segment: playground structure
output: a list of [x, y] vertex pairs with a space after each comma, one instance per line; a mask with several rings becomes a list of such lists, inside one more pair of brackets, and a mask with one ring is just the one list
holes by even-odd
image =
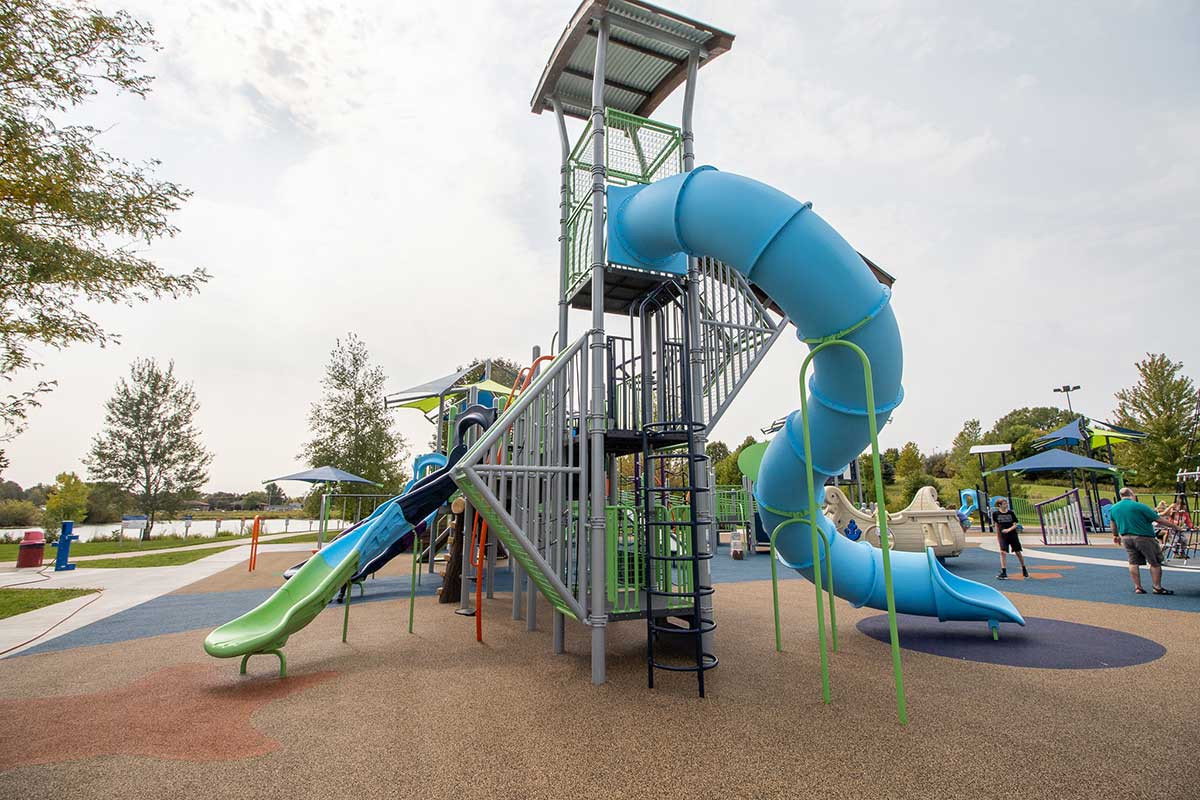
[[[894, 549], [900, 551], [924, 553], [928, 547], [937, 558], [957, 557], [966, 546], [966, 537], [955, 510], [940, 507], [935, 487], [924, 487], [918, 491], [909, 505], [903, 511], [888, 514], [887, 531]], [[881, 547], [880, 529], [875, 515], [857, 509], [839, 488], [830, 486], [825, 489], [825, 513], [839, 532], [852, 541], [863, 538], [876, 547]]]
[[[549, 356], [534, 355], [523, 389], [470, 447], [456, 447], [443, 467], [320, 552], [282, 590], [293, 597], [268, 603], [212, 633], [205, 647], [221, 656], [275, 653], [339, 588], [458, 489], [467, 501], [465, 530], [479, 530], [477, 573], [484, 569], [483, 541], [502, 541], [514, 570], [513, 614], [537, 628], [536, 592], [552, 606], [553, 651], [562, 653], [567, 623], [589, 628], [592, 682], [605, 682], [607, 626], [638, 619], [646, 625], [648, 683], [653, 688], [657, 670], [694, 673], [702, 697], [705, 672], [717, 665], [710, 562], [717, 550], [719, 525], [756, 510], [769, 534], [773, 556], [815, 583], [823, 696], [829, 702], [825, 601], [836, 650], [835, 597], [888, 612], [899, 717], [906, 719], [896, 626], [896, 612], [986, 622], [995, 635], [1000, 622], [1025, 623], [1011, 602], [996, 590], [947, 573], [929, 548], [909, 553], [889, 545], [892, 524], [883, 503], [876, 432], [901, 401], [902, 352], [888, 287], [872, 266], [806, 204], [754, 180], [695, 164], [693, 120], [698, 70], [732, 47], [733, 34], [635, 0], [584, 0], [558, 41], [531, 100], [534, 114], [552, 111], [559, 131], [561, 172], [558, 325]], [[789, 323], [812, 349], [801, 368], [802, 407], [791, 415], [765, 451], [753, 498], [723, 506], [704, 452], [707, 437]], [[838, 474], [869, 445], [874, 463], [877, 543], [847, 538], [820, 511], [826, 479]], [[648, 117], [679, 85], [685, 86], [680, 128]], [[588, 311], [588, 325], [571, 337], [571, 308]], [[686, 658], [665, 654], [665, 639], [683, 641]], [[571, 142], [567, 119], [584, 120], [583, 131]], [[624, 491], [620, 464], [631, 464], [632, 481]], [[958, 521], [944, 508], [931, 525]], [[913, 520], [933, 509], [909, 508]]]

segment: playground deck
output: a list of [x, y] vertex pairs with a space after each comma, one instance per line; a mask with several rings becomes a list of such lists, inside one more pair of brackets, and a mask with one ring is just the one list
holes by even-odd
[[[253, 660], [248, 677], [238, 677], [235, 660], [215, 662], [201, 651], [207, 617], [258, 601], [297, 552], [260, 554], [259, 571], [249, 575], [243, 562], [144, 605], [160, 604], [154, 613], [123, 612], [61, 638], [0, 663], [0, 797], [396, 797], [633, 797], [660, 796], [788, 797], [825, 795], [854, 797], [1193, 798], [1192, 770], [1162, 767], [1190, 763], [1199, 729], [1200, 701], [1179, 682], [1200, 665], [1200, 580], [1179, 577], [1176, 597], [1103, 602], [1068, 597], [1087, 568], [1112, 583], [1128, 579], [1117, 569], [1084, 564], [1060, 577], [1006, 585], [1026, 618], [1068, 621], [1141, 636], [1166, 649], [1158, 658], [1121, 669], [1056, 669], [1006, 666], [904, 650], [911, 725], [896, 724], [888, 647], [856, 627], [880, 613], [838, 602], [841, 652], [833, 656], [833, 705], [820, 704], [813, 587], [790, 574], [781, 584], [785, 652], [774, 651], [767, 558], [737, 562], [718, 556], [720, 670], [713, 671], [707, 699], [697, 699], [689, 676], [660, 675], [656, 691], [645, 689], [645, 629], [637, 622], [610, 626], [609, 682], [590, 686], [586, 629], [568, 625], [566, 655], [550, 654], [549, 608], [542, 605], [541, 630], [530, 636], [512, 616], [507, 593], [485, 603], [485, 644], [474, 642], [474, 622], [435, 602], [428, 579], [418, 600], [415, 635], [407, 635], [407, 558], [392, 563], [352, 608], [349, 644], [340, 643], [341, 613], [329, 610], [288, 643], [289, 678], [277, 679], [273, 659]], [[951, 566], [965, 575], [994, 567], [994, 554], [973, 548]], [[1031, 564], [1054, 568], [1059, 562], [1031, 558]], [[711, 736], [703, 750], [697, 744], [700, 729]]]

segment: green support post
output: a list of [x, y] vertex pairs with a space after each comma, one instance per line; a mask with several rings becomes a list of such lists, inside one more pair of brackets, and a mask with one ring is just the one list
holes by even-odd
[[[811, 445], [808, 418], [808, 402], [805, 390], [807, 371], [814, 357], [825, 348], [836, 346], [848, 347], [859, 356], [863, 366], [867, 413], [871, 443], [873, 474], [876, 492], [877, 508], [876, 512], [880, 538], [898, 715], [902, 725], [908, 722], [898, 635], [887, 526], [887, 518], [881, 472], [872, 370], [868, 356], [858, 345], [835, 337], [819, 341], [810, 351], [803, 363], [799, 380], [801, 389], [801, 409], [807, 479], [810, 502], [810, 515], [816, 520], [816, 498], [814, 488], [814, 472], [811, 460]], [[820, 568], [814, 564], [818, 598], [818, 621], [821, 627], [820, 638], [823, 685], [827, 683], [825, 642], [821, 598]], [[813, 544], [814, 558], [818, 557], [816, 525], [813, 524]]]
[[347, 582], [344, 603], [344, 615], [342, 637], [342, 643], [347, 642], [349, 616], [353, 593], [353, 584]]
[[[419, 540], [414, 531], [414, 535], [412, 573], [410, 577], [410, 587], [408, 625], [408, 633], [412, 635], [414, 624], [414, 616], [417, 580], [420, 572], [419, 566], [420, 562], [419, 545]], [[431, 530], [430, 533], [430, 559], [432, 563], [433, 555], [432, 548], [437, 534]]]
[[247, 661], [254, 655], [276, 655], [280, 662], [280, 667], [279, 678], [286, 678], [286, 658], [280, 649], [272, 649], [256, 653], [249, 653], [243, 656], [240, 663], [239, 674], [245, 675], [247, 670]]

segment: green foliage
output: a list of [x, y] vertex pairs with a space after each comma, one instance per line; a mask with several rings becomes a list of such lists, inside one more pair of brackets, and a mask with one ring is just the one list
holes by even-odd
[[895, 462], [896, 473], [902, 479], [906, 479], [911, 476], [921, 474], [923, 467], [923, 460], [919, 449], [915, 442], [909, 441], [901, 449]]
[[1117, 392], [1116, 424], [1145, 432], [1149, 435], [1141, 443], [1123, 443], [1114, 446], [1118, 465], [1136, 468], [1138, 482], [1148, 486], [1168, 487], [1174, 485], [1176, 473], [1185, 466], [1188, 445], [1196, 415], [1198, 402], [1195, 383], [1183, 371], [1183, 362], [1173, 362], [1164, 354], [1147, 354], [1146, 359], [1135, 363], [1139, 377], [1137, 384]]
[[271, 482], [264, 487], [267, 499], [267, 503], [272, 506], [282, 505], [287, 502], [287, 497], [283, 490], [279, 487], [277, 483]]
[[1014, 449], [1009, 456], [1009, 460], [1019, 460], [1032, 456], [1037, 452], [1032, 443], [1039, 437], [1065, 425], [1078, 415], [1073, 415], [1062, 409], [1051, 407], [1022, 407], [1009, 412], [999, 419], [984, 437], [984, 443], [1011, 443]]
[[73, 472], [64, 472], [57, 476], [56, 483], [48, 497], [42, 523], [50, 532], [57, 533], [61, 530], [62, 522], [68, 520], [83, 524], [88, 506], [89, 487]]
[[742, 473], [737, 464], [738, 455], [748, 447], [758, 442], [753, 436], [747, 436], [735, 450], [714, 465], [715, 479], [717, 485], [741, 485]]
[[[859, 457], [859, 468], [865, 490], [869, 491], [874, 484], [874, 472], [871, 454], [867, 452]], [[880, 460], [882, 481], [885, 486], [894, 485], [896, 477], [894, 462], [887, 459], [886, 453], [881, 453]]]
[[22, 499], [24, 496], [24, 491], [20, 485], [12, 481], [4, 481], [0, 483], [0, 500], [9, 500]]
[[133, 500], [130, 494], [117, 485], [109, 482], [94, 482], [89, 484], [90, 490], [87, 499], [87, 507], [86, 516], [88, 524], [103, 524], [119, 522], [125, 511], [133, 506]]
[[84, 460], [93, 479], [111, 482], [133, 493], [135, 509], [150, 516], [151, 525], [158, 514], [175, 510], [204, 483], [212, 456], [203, 446], [194, 419], [199, 407], [192, 384], [180, 382], [175, 375], [172, 361], [164, 369], [151, 359], [140, 359], [132, 362], [129, 379], [120, 379], [111, 398], [106, 402], [105, 429], [94, 438], [88, 455]]
[[[404, 437], [394, 430], [394, 420], [384, 409], [384, 372], [380, 367], [372, 365], [365, 344], [351, 332], [345, 341], [337, 340], [331, 353], [322, 384], [324, 392], [320, 401], [312, 405], [308, 420], [312, 437], [304, 446], [301, 456], [312, 467], [331, 465], [381, 484], [384, 492], [398, 491], [405, 481], [404, 463], [408, 448]], [[357, 492], [365, 488], [360, 484], [348, 484], [338, 489], [343, 492]]]
[[917, 492], [925, 486], [932, 486], [938, 489], [939, 495], [939, 503], [944, 506], [949, 506], [948, 502], [941, 497], [945, 493], [947, 497], [951, 496], [951, 492], [944, 492], [936, 477], [918, 470], [903, 477], [901, 483], [901, 506], [892, 510], [899, 510], [911, 503]]
[[723, 441], [715, 441], [707, 443], [705, 450], [711, 464], [716, 464], [728, 457], [731, 453], [728, 447]]
[[939, 451], [924, 456], [923, 461], [923, 468], [925, 472], [939, 478], [947, 478], [951, 477], [949, 457], [948, 453]]
[[[107, 344], [117, 338], [91, 315], [92, 303], [130, 304], [164, 296], [192, 294], [209, 276], [202, 270], [173, 276], [142, 256], [145, 246], [177, 232], [167, 219], [189, 195], [181, 186], [153, 177], [157, 162], [130, 163], [97, 147], [102, 130], [85, 125], [57, 125], [50, 117], [70, 113], [102, 88], [146, 96], [152, 77], [141, 72], [142, 51], [156, 48], [152, 28], [121, 11], [108, 14], [84, 5], [43, 0], [5, 0], [0, 3], [0, 377], [10, 381], [13, 372], [38, 366], [32, 354], [42, 347], [60, 348], [77, 343]], [[41, 394], [52, 389], [54, 382], [40, 381], [33, 388], [0, 398], [0, 440], [17, 435]]]
[[256, 510], [266, 505], [268, 501], [268, 496], [266, 492], [256, 490], [247, 493], [241, 497], [241, 508], [248, 510]]
[[39, 525], [41, 518], [41, 511], [32, 503], [26, 500], [2, 500], [0, 504], [0, 527], [10, 527], [35, 526]]

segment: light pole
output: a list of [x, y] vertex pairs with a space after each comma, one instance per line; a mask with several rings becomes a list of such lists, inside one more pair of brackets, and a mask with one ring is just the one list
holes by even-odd
[[1066, 393], [1069, 411], [1073, 416], [1073, 408], [1071, 403], [1070, 394], [1072, 391], [1076, 391], [1082, 388], [1078, 385], [1073, 385], [1065, 384], [1065, 385], [1052, 389], [1056, 393]]

